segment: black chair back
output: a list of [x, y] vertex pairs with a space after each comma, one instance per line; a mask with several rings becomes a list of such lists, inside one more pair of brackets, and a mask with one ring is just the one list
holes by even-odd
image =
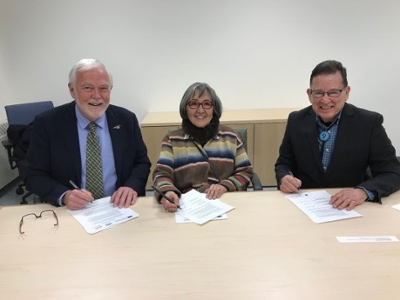
[[[3, 145], [7, 151], [10, 168], [13, 169], [17, 168], [20, 161], [24, 158], [29, 146], [30, 133], [34, 119], [37, 115], [47, 110], [54, 108], [53, 101], [41, 101], [39, 102], [35, 102], [9, 105], [5, 106], [6, 113], [9, 126], [7, 131], [8, 139], [7, 141], [3, 141]], [[27, 204], [26, 198], [33, 194], [28, 191], [22, 198], [21, 204]], [[17, 194], [23, 194], [24, 190], [23, 191], [24, 184], [20, 183], [16, 191]]]

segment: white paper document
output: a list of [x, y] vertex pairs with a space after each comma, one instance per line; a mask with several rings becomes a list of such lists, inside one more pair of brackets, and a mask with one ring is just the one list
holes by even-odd
[[373, 242], [399, 242], [398, 238], [394, 236], [343, 236], [341, 237], [336, 237], [339, 242], [342, 243], [354, 243]]
[[235, 208], [218, 200], [210, 200], [206, 198], [206, 195], [195, 190], [192, 190], [182, 195], [179, 204], [181, 208], [177, 210], [176, 214], [193, 222], [199, 224], [203, 224], [220, 216]]
[[[175, 212], [175, 220], [177, 224], [188, 223], [194, 223], [191, 220], [184, 217]], [[218, 216], [215, 218], [210, 221], [222, 220], [226, 220], [228, 218], [226, 213], [222, 215]]]
[[396, 204], [396, 205], [391, 206], [395, 209], [400, 211], [400, 204]]
[[313, 221], [316, 223], [321, 223], [328, 222], [350, 218], [361, 217], [362, 215], [353, 210], [348, 211], [344, 209], [345, 210], [340, 210], [332, 207], [329, 203], [331, 196], [326, 190], [320, 190], [322, 191], [317, 191], [286, 195], [286, 197], [302, 211]]
[[[180, 215], [179, 216], [179, 212], [175, 212], [175, 220], [177, 224], [184, 223], [191, 223], [193, 222], [189, 219]], [[227, 214], [222, 214], [211, 220], [212, 221], [220, 220], [224, 220], [228, 219]], [[223, 205], [222, 206], [226, 205], [219, 200], [217, 199], [209, 201], [213, 201], [213, 204], [219, 206]]]
[[93, 234], [98, 232], [112, 227], [118, 224], [123, 223], [132, 219], [136, 218], [140, 215], [129, 208], [121, 208], [114, 207], [110, 201], [111, 197], [107, 197], [96, 200], [89, 204], [84, 208], [79, 210], [67, 210], [84, 228], [89, 234]]

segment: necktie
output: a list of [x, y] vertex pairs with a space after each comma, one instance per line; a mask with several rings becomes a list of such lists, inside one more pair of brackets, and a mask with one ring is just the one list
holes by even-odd
[[104, 191], [103, 187], [102, 168], [100, 148], [99, 139], [96, 132], [96, 126], [97, 126], [95, 122], [91, 122], [88, 126], [89, 132], [87, 137], [86, 158], [86, 189], [92, 193], [94, 199], [98, 199], [103, 197]]

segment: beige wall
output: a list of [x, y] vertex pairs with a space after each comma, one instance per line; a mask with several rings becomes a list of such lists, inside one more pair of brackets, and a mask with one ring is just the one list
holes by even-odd
[[[385, 126], [396, 147], [400, 149], [397, 115], [398, 89], [400, 78], [400, 40], [398, 36], [400, 25], [400, 0], [377, 1], [373, 0], [358, 1], [294, 0], [273, 1], [263, 0], [113, 0], [73, 0], [65, 1], [43, 0], [0, 0], [1, 23], [0, 72], [1, 105], [35, 100], [52, 99], [56, 105], [71, 100], [67, 88], [67, 74], [74, 63], [82, 57], [95, 57], [103, 61], [114, 74], [115, 83], [112, 98], [113, 102], [136, 112], [140, 120], [149, 112], [177, 110], [180, 99], [187, 86], [196, 81], [205, 81], [212, 85], [220, 96], [225, 109], [244, 109], [307, 106], [308, 102], [305, 92], [311, 70], [319, 62], [326, 59], [338, 59], [347, 66], [352, 93], [349, 101], [359, 106], [381, 112], [385, 117]], [[5, 118], [4, 110], [0, 108], [0, 119]]]

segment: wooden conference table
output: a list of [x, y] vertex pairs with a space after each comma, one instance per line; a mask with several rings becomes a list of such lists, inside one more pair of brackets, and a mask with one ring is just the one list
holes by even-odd
[[38, 219], [24, 226], [25, 234], [19, 235], [18, 226], [22, 215], [32, 212], [39, 213], [44, 209], [53, 208], [47, 204], [13, 206], [0, 208], [0, 299], [346, 299], [400, 299], [400, 243], [338, 243], [336, 236], [380, 236], [393, 235], [400, 238], [400, 212], [390, 207], [400, 202], [400, 191], [385, 199], [383, 205], [367, 203], [355, 208], [364, 217], [321, 224], [314, 223], [278, 191], [225, 193], [221, 200], [237, 208], [228, 213], [228, 220], [214, 221], [201, 226], [194, 224], [176, 224], [173, 214], [167, 213], [150, 197], [143, 197], [132, 208], [140, 214], [138, 218], [93, 235], [87, 234], [78, 222], [71, 217], [65, 208], [54, 208], [59, 218], [59, 228], [53, 227], [54, 219]]

